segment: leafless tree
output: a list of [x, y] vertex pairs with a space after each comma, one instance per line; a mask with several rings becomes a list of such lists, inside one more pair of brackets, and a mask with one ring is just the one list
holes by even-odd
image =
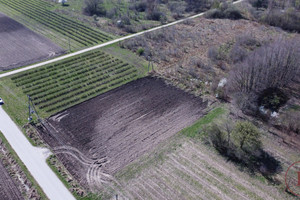
[[229, 85], [233, 91], [240, 92], [248, 93], [255, 92], [259, 92], [265, 89], [270, 88], [279, 88], [287, 86], [296, 76], [299, 72], [300, 64], [300, 44], [299, 39], [285, 40], [281, 39], [274, 43], [263, 47], [258, 49], [253, 52], [246, 58], [244, 62], [238, 64], [232, 71], [230, 75], [229, 81]]

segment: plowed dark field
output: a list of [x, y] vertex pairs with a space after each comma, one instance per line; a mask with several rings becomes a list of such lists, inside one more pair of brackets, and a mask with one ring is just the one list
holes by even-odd
[[100, 184], [130, 163], [142, 155], [156, 147], [156, 145], [172, 136], [184, 128], [190, 125], [203, 115], [203, 110], [206, 106], [202, 99], [194, 97], [172, 86], [167, 85], [163, 80], [151, 77], [147, 77], [129, 83], [95, 98], [75, 106], [48, 119], [47, 129], [42, 130], [44, 139], [53, 149], [60, 159], [71, 173], [81, 182], [91, 187]]
[[21, 194], [18, 188], [10, 176], [7, 171], [4, 167], [1, 161], [0, 162], [0, 174], [1, 172], [0, 179], [0, 199], [7, 200], [19, 200], [24, 199]]
[[27, 65], [33, 63], [62, 54], [64, 50], [58, 46], [54, 44], [49, 40], [35, 33], [27, 28], [21, 24], [0, 13], [0, 71], [4, 70], [8, 70], [13, 68]]

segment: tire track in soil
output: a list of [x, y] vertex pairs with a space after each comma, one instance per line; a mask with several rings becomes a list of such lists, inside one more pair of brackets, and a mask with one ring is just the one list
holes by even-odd
[[108, 162], [107, 158], [103, 158], [96, 160], [90, 159], [77, 149], [73, 147], [64, 145], [65, 146], [54, 147], [53, 150], [55, 154], [66, 154], [70, 155], [76, 159], [82, 164], [88, 167], [88, 172], [87, 170], [86, 178], [87, 182], [90, 187], [97, 188], [103, 186], [103, 184], [107, 184], [114, 179], [111, 175], [105, 173], [101, 171], [102, 166]]

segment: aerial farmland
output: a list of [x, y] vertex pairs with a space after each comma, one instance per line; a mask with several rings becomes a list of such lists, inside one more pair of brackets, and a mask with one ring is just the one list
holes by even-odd
[[223, 0], [171, 0], [167, 1], [149, 0], [70, 0], [66, 1], [44, 0], [0, 0], [0, 172], [0, 199], [111, 200], [137, 199], [141, 200], [224, 199], [228, 200], [299, 199], [300, 139], [300, 43], [299, 2], [295, 0], [282, 1], [262, 0], [227, 1]]
[[41, 61], [45, 59], [49, 59], [59, 55], [63, 54], [65, 50], [51, 42], [50, 40], [43, 37], [30, 30], [23, 25], [19, 23], [0, 13], [0, 35], [1, 33], [0, 42], [1, 46], [0, 61], [1, 59], [0, 70], [2, 71], [11, 69], [16, 67], [25, 66], [29, 64]]

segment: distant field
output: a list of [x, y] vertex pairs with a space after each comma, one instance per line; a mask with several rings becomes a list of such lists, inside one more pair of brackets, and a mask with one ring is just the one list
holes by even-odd
[[8, 70], [17, 67], [23, 66], [49, 58], [62, 54], [64, 50], [47, 39], [41, 36], [30, 30], [21, 24], [0, 13], [0, 42], [1, 46], [0, 51], [0, 71], [4, 70]]
[[82, 55], [73, 57], [60, 62], [24, 72], [11, 77], [11, 80], [15, 83], [16, 87], [20, 88], [25, 95], [30, 95], [37, 108], [45, 113], [49, 116], [62, 110], [96, 96], [109, 90], [117, 87], [144, 75], [143, 69], [139, 69], [121, 60], [101, 51], [93, 51]]
[[112, 37], [106, 34], [91, 28], [80, 23], [74, 20], [72, 20], [54, 12], [50, 11], [52, 5], [46, 1], [32, 0], [16, 0], [12, 1], [6, 0], [0, 0], [0, 11], [17, 20], [26, 25], [32, 29], [38, 32], [51, 39], [63, 48], [67, 49], [71, 48], [72, 50], [105, 42], [112, 39]]

